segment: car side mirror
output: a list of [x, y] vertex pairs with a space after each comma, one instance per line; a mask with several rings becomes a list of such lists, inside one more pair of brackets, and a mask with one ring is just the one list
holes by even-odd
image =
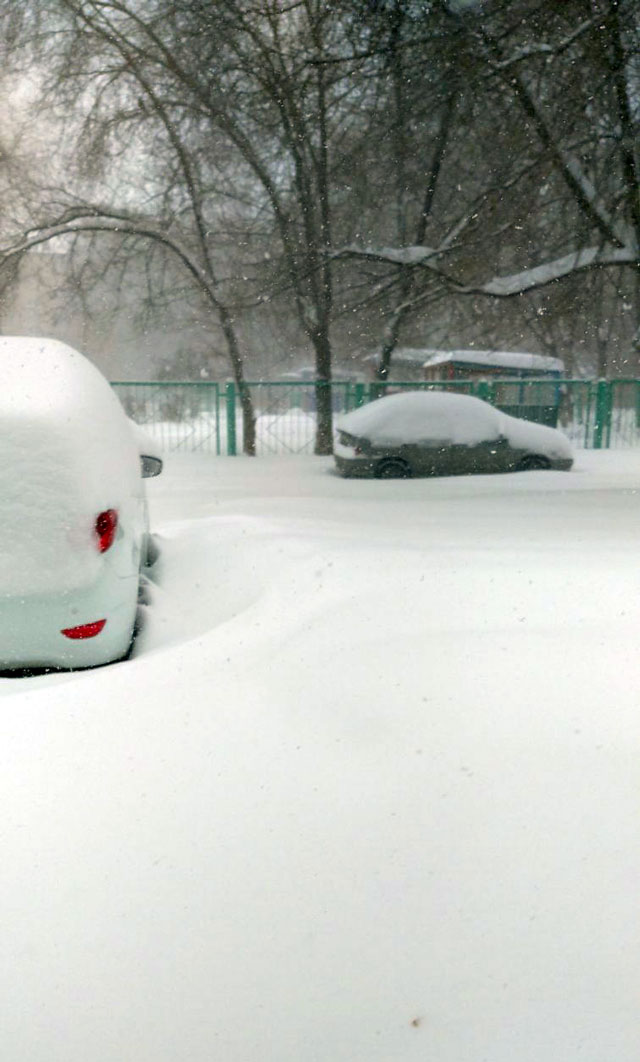
[[160, 458], [150, 455], [142, 454], [140, 455], [141, 467], [141, 474], [143, 478], [149, 478], [157, 476], [162, 472], [163, 466], [163, 462]]

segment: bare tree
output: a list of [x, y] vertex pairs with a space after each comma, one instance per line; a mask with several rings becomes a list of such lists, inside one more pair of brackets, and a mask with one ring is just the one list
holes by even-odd
[[[22, 7], [0, 0], [6, 38], [40, 58], [44, 98], [69, 121], [56, 153], [58, 172], [43, 191], [28, 237], [6, 246], [7, 256], [60, 233], [119, 232], [128, 241], [146, 240], [174, 256], [220, 323], [245, 413], [245, 447], [253, 450], [255, 424], [237, 325], [240, 314], [273, 299], [292, 310], [316, 355], [317, 453], [329, 453], [332, 441], [330, 388], [336, 318], [382, 322], [378, 374], [387, 376], [394, 347], [405, 328], [432, 315], [445, 322], [463, 299], [477, 307], [483, 299], [523, 299], [597, 270], [638, 272], [638, 15], [631, 0], [486, 0], [482, 5], [404, 0], [296, 0], [284, 5], [276, 0], [147, 0], [32, 0]], [[571, 316], [569, 299], [555, 299], [556, 312]]]
[[[41, 18], [33, 24], [27, 17], [25, 43], [47, 67], [42, 105], [48, 104], [63, 138], [69, 145], [58, 162], [64, 173], [64, 188], [38, 188], [40, 219], [23, 238], [10, 241], [3, 256], [5, 263], [50, 239], [84, 233], [118, 233], [123, 239], [152, 241], [171, 253], [191, 277], [198, 292], [215, 312], [224, 336], [233, 376], [238, 386], [243, 413], [245, 452], [255, 452], [255, 418], [250, 394], [244, 379], [243, 359], [232, 314], [218, 278], [204, 216], [208, 194], [197, 153], [191, 148], [189, 124], [179, 109], [166, 105], [166, 86], [151, 83], [137, 42], [128, 41], [113, 18], [123, 13], [124, 5], [77, 4], [62, 2], [27, 13]], [[143, 162], [153, 174], [133, 196], [123, 163], [126, 139], [135, 136], [147, 155]], [[97, 187], [106, 198], [99, 204], [89, 198], [88, 190]], [[119, 180], [108, 177], [112, 163], [119, 163]]]
[[[605, 270], [616, 277], [621, 269], [637, 275], [639, 255], [637, 219], [640, 199], [637, 177], [639, 16], [637, 5], [624, 0], [569, 0], [562, 5], [536, 0], [459, 5], [443, 1], [422, 9], [420, 33], [413, 24], [412, 39], [402, 42], [404, 68], [412, 48], [422, 48], [427, 70], [439, 69], [427, 51], [434, 38], [454, 44], [464, 58], [465, 78], [461, 89], [450, 75], [428, 99], [444, 108], [447, 88], [457, 90], [454, 121], [449, 123], [444, 163], [438, 170], [437, 200], [431, 199], [430, 243], [399, 228], [394, 241], [385, 234], [365, 244], [356, 240], [336, 252], [349, 261], [356, 253], [369, 272], [374, 267], [377, 287], [370, 290], [371, 300], [397, 290], [401, 297], [385, 304], [386, 335], [381, 351], [391, 348], [400, 327], [423, 316], [437, 301], [436, 313], [443, 314], [443, 284], [449, 288], [448, 304], [467, 298], [534, 300], [533, 292], [566, 284], [564, 279]], [[376, 0], [375, 10], [394, 17], [386, 27], [389, 35], [401, 12], [416, 12], [419, 6], [397, 0]], [[554, 300], [554, 312], [565, 314], [567, 334], [577, 310], [566, 298]], [[622, 295], [616, 304], [607, 300], [606, 313], [621, 323]], [[420, 202], [420, 186], [414, 181], [404, 201]], [[432, 138], [433, 159], [438, 160], [438, 132]], [[595, 299], [587, 309], [595, 317], [602, 300]], [[411, 86], [424, 86], [412, 69]], [[605, 335], [596, 322], [591, 335]], [[388, 182], [388, 197], [394, 196], [394, 185]], [[378, 368], [384, 374], [384, 356]]]
[[[215, 5], [174, 0], [154, 0], [143, 7], [131, 0], [60, 0], [42, 6], [38, 26], [28, 20], [23, 32], [48, 65], [47, 93], [58, 107], [75, 103], [75, 113], [82, 117], [77, 156], [84, 160], [84, 172], [74, 173], [74, 209], [48, 215], [46, 228], [57, 233], [64, 223], [97, 225], [101, 216], [109, 229], [115, 216], [123, 226], [128, 217], [137, 234], [146, 217], [156, 240], [164, 229], [176, 233], [179, 256], [219, 315], [245, 411], [245, 447], [252, 451], [254, 422], [233, 320], [232, 304], [242, 302], [237, 285], [220, 281], [220, 263], [227, 248], [215, 239], [231, 215], [244, 233], [243, 247], [231, 249], [236, 261], [243, 251], [246, 262], [241, 275], [260, 277], [291, 291], [300, 322], [316, 353], [318, 426], [315, 451], [326, 454], [332, 449], [331, 395], [333, 284], [330, 167], [331, 141], [354, 106], [351, 96], [356, 90], [341, 71], [322, 62], [327, 48], [336, 40], [340, 30], [329, 5], [313, 0], [283, 5], [275, 0], [221, 0]], [[78, 178], [89, 176], [108, 184], [107, 162], [117, 161], [121, 172], [133, 136], [144, 141], [145, 192], [129, 193], [129, 203], [123, 203], [121, 189], [99, 196], [100, 210], [78, 193]], [[279, 242], [280, 255], [270, 254], [271, 273], [251, 260], [251, 251], [273, 245]], [[15, 12], [4, 4], [15, 24]]]

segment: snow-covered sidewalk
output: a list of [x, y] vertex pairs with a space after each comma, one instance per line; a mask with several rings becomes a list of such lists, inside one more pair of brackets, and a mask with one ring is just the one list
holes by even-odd
[[639, 554], [640, 453], [579, 453], [574, 472], [408, 481], [345, 481], [332, 474], [332, 461], [310, 457], [259, 459], [175, 456], [149, 490], [162, 550], [134, 659], [88, 673], [0, 681], [3, 961], [0, 1008], [4, 1057], [13, 1062], [452, 1062], [636, 1062], [640, 1049], [635, 986], [640, 972], [637, 888], [640, 872], [638, 793], [640, 575]]

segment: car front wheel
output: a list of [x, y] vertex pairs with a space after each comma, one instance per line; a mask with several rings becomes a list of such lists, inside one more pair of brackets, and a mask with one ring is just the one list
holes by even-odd
[[409, 465], [401, 459], [397, 458], [391, 458], [380, 461], [375, 468], [375, 477], [380, 479], [393, 478], [410, 478], [412, 473]]
[[546, 470], [550, 468], [550, 463], [547, 458], [538, 455], [534, 455], [527, 455], [520, 460], [516, 468], [517, 471]]

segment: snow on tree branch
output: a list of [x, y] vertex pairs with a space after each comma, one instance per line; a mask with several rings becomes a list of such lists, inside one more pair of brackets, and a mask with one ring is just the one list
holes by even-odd
[[400, 248], [363, 248], [356, 245], [348, 245], [333, 252], [332, 256], [334, 259], [351, 258], [364, 259], [402, 266], [425, 266], [429, 260], [441, 253], [442, 249], [435, 249], [421, 245], [417, 245]]
[[465, 284], [443, 271], [437, 262], [437, 257], [449, 248], [436, 249], [419, 246], [400, 248], [361, 248], [351, 245], [335, 252], [333, 257], [359, 259], [378, 262], [396, 266], [409, 266], [426, 269], [434, 273], [460, 294], [482, 294], [495, 297], [510, 297], [547, 286], [553, 282], [589, 269], [618, 266], [640, 266], [640, 256], [638, 250], [632, 246], [610, 248], [597, 246], [582, 249], [516, 273], [503, 276], [495, 276], [483, 283], [473, 285]]
[[575, 252], [516, 274], [495, 277], [480, 286], [459, 286], [458, 291], [471, 293], [475, 292], [498, 297], [508, 297], [544, 287], [553, 282], [591, 268], [638, 264], [638, 253], [629, 247], [604, 250], [599, 247], [592, 247]]

